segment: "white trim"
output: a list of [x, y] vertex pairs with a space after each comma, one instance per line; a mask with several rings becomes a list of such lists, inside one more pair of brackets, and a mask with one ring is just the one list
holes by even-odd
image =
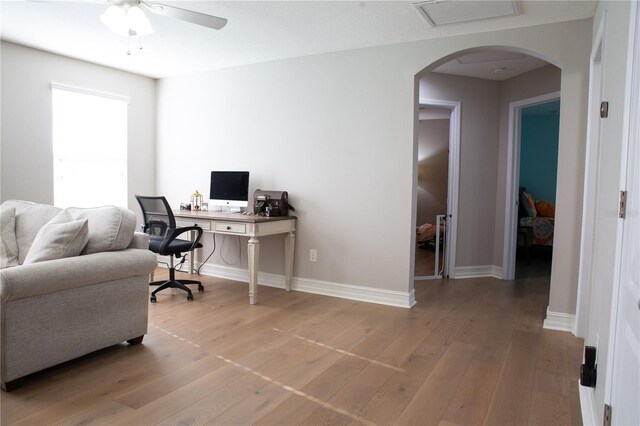
[[461, 266], [455, 268], [455, 275], [456, 279], [473, 278], [492, 277], [498, 279], [502, 279], [503, 272], [501, 267], [494, 265], [482, 265], [478, 266]]
[[[292, 290], [365, 302], [405, 308], [409, 308], [416, 304], [414, 290], [407, 292], [396, 291], [339, 283], [330, 282], [298, 277], [292, 277]], [[205, 264], [201, 270], [201, 274], [225, 278], [231, 280], [248, 283], [249, 279], [249, 270], [226, 266]], [[258, 272], [258, 281], [260, 285], [285, 289], [285, 275]]]
[[57, 89], [80, 93], [85, 94], [96, 96], [113, 99], [125, 102], [130, 105], [131, 101], [131, 97], [122, 95], [99, 91], [61, 83], [51, 82], [51, 89]]
[[[588, 320], [591, 284], [591, 274], [593, 254], [594, 225], [596, 212], [596, 199], [597, 173], [600, 141], [600, 118], [598, 114], [598, 103], [602, 100], [603, 94], [604, 70], [604, 62], [605, 56], [604, 47], [607, 13], [605, 9], [597, 30], [590, 56], [589, 90], [587, 132], [586, 140], [582, 214], [581, 237], [579, 257], [578, 284], [576, 308], [576, 326], [573, 334], [579, 337], [586, 337], [588, 326]], [[594, 87], [598, 82], [594, 81], [596, 58], [598, 51], [600, 51], [599, 70], [599, 87]]]
[[[418, 106], [425, 105], [450, 109], [449, 152], [448, 176], [447, 211], [448, 220], [445, 247], [446, 252], [444, 257], [445, 261], [444, 268], [444, 276], [451, 278], [455, 278], [455, 269], [456, 251], [458, 212], [459, 184], [460, 152], [461, 116], [461, 102], [453, 101], [420, 98], [418, 102]], [[413, 258], [415, 259], [415, 244], [411, 244], [414, 252]], [[417, 203], [417, 196], [413, 201]], [[414, 162], [417, 162], [417, 158], [414, 158]]]
[[[632, 266], [626, 263], [632, 255], [622, 257], [625, 250], [635, 250], [631, 247], [637, 246], [637, 236], [629, 233], [625, 234], [625, 223], [628, 219], [617, 219], [614, 260], [614, 270], [609, 327], [610, 340], [607, 349], [606, 376], [604, 392], [604, 400], [614, 407], [619, 401], [619, 396], [630, 390], [620, 388], [620, 383], [615, 381], [621, 374], [632, 374], [632, 371], [617, 372], [623, 366], [619, 365], [623, 348], [621, 342], [623, 330], [630, 331], [626, 326], [625, 316], [620, 310], [620, 297], [621, 285], [627, 284], [622, 275], [625, 269]], [[632, 165], [628, 162], [635, 159], [629, 156], [630, 147], [638, 146], [638, 106], [640, 102], [640, 44], [638, 40], [640, 21], [640, 10], [637, 3], [633, 2], [630, 7], [630, 16], [627, 51], [627, 61], [624, 98], [622, 117], [623, 117], [623, 134], [621, 144], [621, 155], [619, 185], [620, 190], [629, 190], [629, 180], [634, 178], [635, 174], [633, 168], [636, 164]], [[623, 246], [624, 238], [634, 241], [627, 247]], [[614, 413], [613, 419], [614, 423], [616, 418]]]
[[520, 151], [520, 117], [522, 108], [551, 101], [560, 99], [561, 93], [558, 91], [512, 102], [509, 105], [508, 140], [507, 166], [506, 171], [507, 182], [505, 202], [505, 223], [503, 246], [502, 279], [511, 280], [515, 278], [516, 237], [517, 229], [518, 195]]
[[546, 317], [543, 323], [543, 328], [546, 329], [565, 331], [573, 333], [574, 328], [575, 324], [575, 315], [557, 312], [549, 311], [549, 307], [547, 307]]
[[431, 275], [429, 276], [418, 276], [414, 277], [414, 281], [418, 281], [437, 280], [442, 279], [443, 277], [439, 275]]
[[585, 386], [581, 386], [578, 382], [579, 396], [581, 409], [582, 419], [582, 424], [586, 426], [597, 426], [599, 423], [597, 419], [597, 412], [594, 397], [594, 390], [591, 388]]

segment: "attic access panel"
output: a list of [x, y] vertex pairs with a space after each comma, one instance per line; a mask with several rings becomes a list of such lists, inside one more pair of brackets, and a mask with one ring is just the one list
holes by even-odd
[[500, 1], [490, 0], [486, 1], [442, 0], [431, 0], [427, 1], [414, 3], [414, 5], [422, 17], [431, 25], [435, 27], [438, 26], [493, 19], [511, 16], [516, 16], [518, 13], [515, 1]]

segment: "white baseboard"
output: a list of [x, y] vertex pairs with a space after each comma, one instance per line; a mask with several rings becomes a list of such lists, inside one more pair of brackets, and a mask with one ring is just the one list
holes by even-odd
[[599, 424], [598, 420], [597, 412], [593, 395], [594, 391], [588, 387], [582, 386], [578, 383], [580, 404], [581, 408], [582, 420], [583, 425], [588, 426], [596, 426]]
[[553, 330], [566, 331], [574, 333], [575, 323], [575, 314], [570, 314], [555, 312], [550, 311], [548, 306], [546, 316], [543, 324], [543, 328]]
[[[404, 292], [380, 289], [370, 287], [356, 286], [348, 284], [330, 282], [299, 277], [292, 277], [292, 290], [367, 302], [406, 308], [412, 307], [416, 303], [414, 289], [409, 292]], [[219, 277], [242, 282], [249, 283], [249, 270], [220, 265], [211, 265], [207, 264], [201, 268], [201, 274]], [[282, 275], [258, 272], [258, 284], [285, 289], [285, 277]]]
[[492, 277], [498, 279], [502, 279], [502, 268], [494, 265], [481, 265], [479, 266], [466, 266], [456, 267], [452, 278], [458, 279], [471, 278]]

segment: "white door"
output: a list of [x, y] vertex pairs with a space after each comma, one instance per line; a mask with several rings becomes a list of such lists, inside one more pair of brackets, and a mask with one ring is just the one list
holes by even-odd
[[[623, 223], [622, 247], [620, 261], [620, 277], [617, 301], [617, 308], [612, 312], [615, 323], [615, 338], [613, 348], [613, 373], [611, 387], [612, 425], [640, 425], [640, 419], [640, 145], [640, 40], [636, 39], [634, 58], [634, 77], [632, 85], [629, 143], [627, 157], [626, 186], [627, 195], [626, 206], [626, 217]], [[640, 29], [640, 12], [637, 12], [637, 29]]]

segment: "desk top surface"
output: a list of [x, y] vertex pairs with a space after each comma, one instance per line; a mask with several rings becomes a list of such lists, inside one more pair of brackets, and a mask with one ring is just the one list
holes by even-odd
[[234, 213], [226, 212], [208, 211], [173, 210], [175, 218], [190, 219], [215, 220], [221, 220], [233, 222], [255, 223], [279, 221], [284, 220], [296, 220], [296, 216], [286, 216], [268, 217], [250, 214]]

